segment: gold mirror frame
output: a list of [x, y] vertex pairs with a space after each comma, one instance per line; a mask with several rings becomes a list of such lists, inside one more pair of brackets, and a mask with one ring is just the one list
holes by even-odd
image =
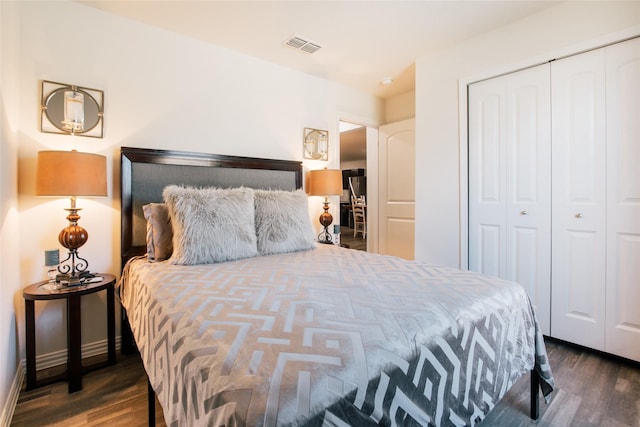
[[[43, 80], [41, 87], [41, 114], [40, 131], [47, 133], [74, 135], [98, 138], [103, 138], [104, 91], [89, 88]], [[81, 130], [74, 130], [66, 129], [62, 122], [64, 119], [64, 97], [65, 91], [73, 91], [81, 93], [84, 97], [84, 128]]]
[[324, 161], [328, 160], [328, 146], [329, 144], [328, 131], [310, 128], [304, 128], [303, 152], [305, 159], [324, 160]]

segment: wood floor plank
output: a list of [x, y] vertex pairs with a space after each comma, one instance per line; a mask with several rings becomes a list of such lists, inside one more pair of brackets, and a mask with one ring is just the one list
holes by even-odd
[[640, 400], [636, 398], [640, 393], [640, 370], [635, 370], [625, 366], [621, 368], [610, 397], [610, 405], [605, 415], [607, 419], [620, 423], [624, 423], [628, 420], [636, 420], [628, 425], [635, 427], [640, 427]]
[[[547, 347], [550, 363], [554, 372], [557, 387], [549, 406], [542, 401], [540, 409], [541, 416], [537, 423], [529, 419], [529, 374], [520, 379], [479, 426], [484, 427], [555, 427], [570, 426], [640, 427], [640, 365], [587, 350], [554, 340], [548, 340]], [[69, 395], [66, 382], [61, 382], [27, 392], [22, 389], [14, 414], [11, 426], [113, 426], [142, 427], [147, 425], [147, 380], [139, 355], [119, 356], [117, 365], [89, 373], [83, 377], [83, 390]], [[160, 405], [156, 403], [156, 426], [165, 426]]]
[[579, 410], [579, 415], [575, 421], [588, 425], [601, 426], [606, 415], [611, 402], [612, 394], [620, 368], [617, 364], [606, 359], [591, 357], [587, 366], [580, 369], [585, 372], [591, 372], [590, 376], [583, 376], [582, 387], [579, 392], [581, 394], [582, 400]]
[[[594, 427], [640, 427], [640, 388], [636, 387], [640, 373], [640, 364], [627, 361], [595, 352], [560, 341], [548, 339], [546, 343], [550, 364], [553, 370], [556, 387], [549, 404], [541, 403], [539, 420], [535, 422], [528, 418], [528, 392], [529, 380], [528, 376], [521, 378], [480, 425], [484, 427], [505, 426], [517, 426], [558, 427], [565, 426]], [[631, 380], [635, 386], [622, 382], [620, 378]]]
[[351, 249], [366, 251], [367, 249], [367, 242], [366, 238], [362, 238], [362, 236], [359, 232], [355, 238], [353, 235], [353, 229], [345, 226], [341, 226], [340, 229], [341, 232], [340, 237], [340, 243]]
[[557, 391], [557, 392], [544, 416], [546, 422], [553, 426], [560, 427], [570, 426], [575, 418], [582, 401], [581, 397], [561, 389]]

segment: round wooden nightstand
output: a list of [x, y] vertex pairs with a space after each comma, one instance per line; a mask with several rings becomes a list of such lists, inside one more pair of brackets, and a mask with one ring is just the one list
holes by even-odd
[[[82, 375], [87, 372], [107, 366], [115, 364], [116, 359], [115, 350], [115, 325], [114, 288], [116, 279], [114, 275], [97, 273], [95, 275], [103, 279], [97, 282], [51, 290], [47, 289], [48, 281], [44, 281], [33, 284], [23, 289], [23, 296], [25, 300], [26, 349], [27, 389], [28, 390], [65, 379], [68, 381], [69, 394], [82, 389]], [[66, 372], [61, 375], [51, 377], [38, 382], [36, 378], [35, 321], [35, 300], [55, 300], [57, 299], [65, 299], [67, 303], [67, 327], [68, 355]], [[104, 290], [107, 292], [107, 361], [84, 367], [82, 366], [81, 347], [81, 296]]]

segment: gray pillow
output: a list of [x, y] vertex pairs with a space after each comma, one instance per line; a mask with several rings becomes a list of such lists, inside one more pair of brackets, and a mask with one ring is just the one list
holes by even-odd
[[255, 190], [255, 221], [258, 252], [262, 255], [300, 251], [315, 248], [314, 233], [309, 216], [307, 196], [303, 190], [289, 191], [277, 191]]
[[173, 254], [169, 260], [170, 264], [189, 265], [215, 263], [256, 256], [257, 252], [254, 213], [254, 191], [248, 187], [229, 189], [184, 187], [172, 185], [163, 189], [163, 196], [171, 217], [173, 232]]

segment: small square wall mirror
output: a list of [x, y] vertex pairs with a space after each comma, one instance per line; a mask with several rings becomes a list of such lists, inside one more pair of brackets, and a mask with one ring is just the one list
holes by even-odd
[[99, 138], [103, 137], [104, 92], [100, 90], [42, 80], [41, 95], [41, 132], [76, 135]]
[[328, 131], [310, 128], [304, 128], [304, 136], [303, 145], [304, 157], [305, 159], [324, 160], [328, 160]]

